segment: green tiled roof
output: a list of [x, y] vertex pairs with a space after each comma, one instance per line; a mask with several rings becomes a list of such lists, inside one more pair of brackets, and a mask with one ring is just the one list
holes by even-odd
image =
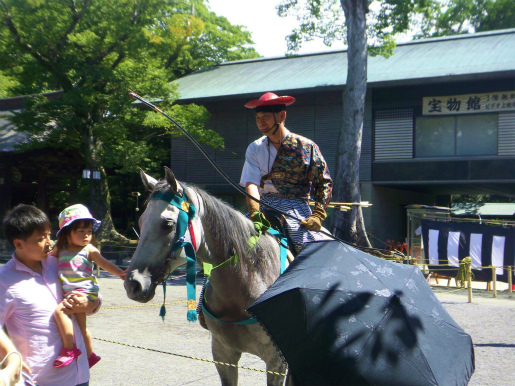
[[[369, 86], [412, 84], [433, 81], [442, 81], [452, 76], [454, 80], [479, 79], [481, 76], [490, 77], [494, 74], [515, 74], [515, 28], [488, 32], [420, 40], [398, 44], [394, 55], [387, 59], [381, 56], [369, 57], [368, 64], [368, 80]], [[177, 81], [182, 100], [205, 98], [219, 98], [261, 93], [268, 91], [304, 90], [322, 87], [340, 87], [346, 84], [347, 66], [347, 51], [337, 51], [326, 53], [301, 55], [293, 57], [268, 58], [224, 63], [186, 76]]]

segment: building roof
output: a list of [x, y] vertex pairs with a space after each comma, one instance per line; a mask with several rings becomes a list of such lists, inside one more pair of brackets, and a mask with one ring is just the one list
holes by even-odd
[[457, 216], [468, 215], [493, 216], [515, 216], [515, 203], [461, 203], [459, 204], [454, 204], [452, 208], [452, 214]]
[[[498, 75], [515, 74], [515, 29], [502, 30], [412, 41], [398, 44], [394, 51], [394, 55], [387, 59], [381, 56], [368, 57], [368, 87], [377, 87], [385, 85], [401, 85], [426, 83], [430, 81], [441, 82], [451, 77], [455, 80], [462, 80], [494, 77]], [[347, 68], [347, 51], [335, 51], [335, 52], [301, 55], [290, 57], [266, 58], [224, 63], [199, 71], [177, 80], [182, 100], [205, 98], [226, 98], [237, 95], [244, 96], [270, 91], [305, 90], [322, 87], [339, 88], [346, 84]]]
[[[29, 136], [23, 132], [16, 131], [13, 124], [1, 116], [11, 115], [15, 112], [24, 108], [24, 101], [27, 95], [20, 96], [9, 98], [0, 99], [0, 153], [5, 152], [11, 152], [15, 150], [15, 146], [24, 144], [29, 142]], [[43, 93], [42, 95], [47, 97], [49, 99], [57, 98], [63, 91], [55, 91], [53, 92]], [[38, 135], [32, 135], [33, 140], [45, 139], [47, 133], [43, 133]]]
[[[14, 130], [14, 125], [10, 122], [4, 119], [0, 118], [0, 153], [5, 152], [11, 152], [15, 150], [15, 145], [19, 145], [28, 142], [27, 135], [23, 133]], [[10, 112], [0, 112], [0, 115], [10, 115]]]

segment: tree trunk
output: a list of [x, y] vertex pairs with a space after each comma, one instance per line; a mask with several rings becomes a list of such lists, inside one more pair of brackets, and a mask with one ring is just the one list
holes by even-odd
[[[339, 202], [350, 202], [357, 203], [361, 201], [359, 177], [359, 164], [361, 152], [361, 143], [367, 81], [367, 51], [366, 18], [369, 1], [365, 0], [340, 0], [346, 17], [348, 48], [347, 54], [348, 68], [346, 85], [343, 95], [343, 116], [339, 136], [333, 194], [333, 200]], [[337, 237], [361, 246], [371, 246], [365, 230], [361, 206], [352, 206], [350, 210], [345, 212], [338, 211], [333, 221], [332, 230]]]
[[[97, 158], [97, 149], [100, 145], [95, 139], [91, 127], [87, 131], [88, 133], [86, 154], [87, 152], [87, 166], [91, 173], [90, 178], [89, 192], [90, 196], [90, 210], [95, 217], [101, 220], [101, 226], [96, 234], [98, 241], [106, 241], [126, 242], [130, 241], [115, 230], [111, 214], [111, 201], [107, 176], [103, 167], [99, 166]], [[93, 179], [93, 175], [94, 171], [100, 171], [100, 180]]]
[[96, 204], [98, 208], [102, 222], [100, 230], [98, 232], [97, 236], [100, 241], [105, 240], [119, 242], [128, 242], [129, 240], [115, 230], [111, 214], [111, 201], [107, 177], [104, 167], [100, 167], [101, 175], [101, 180], [99, 181], [100, 187], [100, 193]]

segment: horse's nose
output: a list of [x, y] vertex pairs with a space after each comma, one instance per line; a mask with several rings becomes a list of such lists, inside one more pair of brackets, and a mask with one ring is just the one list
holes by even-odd
[[124, 286], [128, 297], [133, 300], [138, 300], [138, 299], [141, 295], [142, 290], [142, 286], [140, 282], [137, 280], [129, 278], [127, 278], [124, 283]]

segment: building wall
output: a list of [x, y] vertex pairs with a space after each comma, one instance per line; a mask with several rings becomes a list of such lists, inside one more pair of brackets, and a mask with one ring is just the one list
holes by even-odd
[[[481, 190], [486, 179], [515, 181], [515, 120], [512, 113], [499, 113], [499, 153], [490, 157], [465, 157], [420, 159], [415, 157], [415, 122], [422, 114], [422, 97], [515, 90], [515, 80], [510, 78], [472, 82], [447, 82], [387, 88], [369, 87], [366, 99], [360, 166], [361, 195], [363, 200], [374, 204], [369, 208], [363, 208], [366, 229], [374, 246], [381, 247], [388, 240], [403, 241], [406, 236], [406, 215], [405, 206], [413, 204], [430, 205], [448, 205], [451, 194], [464, 192], [463, 182], [467, 182]], [[318, 144], [333, 174], [342, 114], [342, 90], [295, 93], [296, 103], [288, 107], [286, 125], [292, 131], [312, 139]], [[225, 150], [206, 149], [214, 160], [231, 179], [238, 183], [244, 161], [246, 146], [261, 135], [256, 127], [253, 112], [242, 107], [249, 99], [236, 98], [209, 102], [203, 104], [212, 114], [208, 127], [218, 132], [225, 140]], [[215, 170], [198, 150], [185, 138], [174, 138], [172, 144], [172, 168], [180, 180], [196, 184], [225, 199], [241, 210], [245, 210], [245, 200]], [[458, 178], [465, 179], [456, 184]]]
[[[390, 88], [385, 88], [374, 90], [373, 107], [374, 129], [374, 164], [379, 166], [380, 162], [387, 163], [393, 161], [409, 162], [409, 160], [424, 160], [428, 163], [446, 158], [453, 160], [468, 159], [479, 159], [475, 156], [444, 155], [426, 156], [417, 153], [417, 121], [426, 118], [431, 118], [422, 112], [427, 103], [427, 99], [423, 104], [423, 97], [432, 98], [441, 102], [437, 108], [443, 110], [447, 114], [438, 116], [436, 120], [470, 117], [472, 119], [479, 119], [489, 113], [492, 117], [497, 115], [496, 129], [498, 134], [497, 143], [497, 149], [486, 155], [492, 158], [499, 159], [515, 156], [515, 79], [510, 77], [505, 79], [487, 80], [472, 82], [450, 82], [430, 85]], [[479, 111], [462, 106], [460, 112], [446, 110], [446, 96], [467, 95], [479, 95], [487, 93], [500, 93], [508, 99], [504, 104], [508, 108], [503, 111], [487, 110]], [[381, 167], [381, 172], [385, 173], [385, 168]]]
[[466, 192], [508, 194], [515, 182], [515, 112], [499, 112], [497, 121], [498, 145], [495, 153], [489, 156], [465, 156], [417, 158], [416, 147], [416, 119], [423, 116], [423, 97], [504, 92], [512, 93], [515, 89], [515, 79], [511, 78], [472, 82], [448, 82], [436, 84], [374, 89], [372, 94], [373, 138], [373, 155], [371, 183], [362, 182], [361, 187], [362, 199], [373, 203], [373, 207], [363, 209], [367, 231], [373, 244], [387, 239], [401, 241], [406, 237], [406, 215], [404, 206], [412, 204], [449, 206], [450, 202], [450, 195]]
[[437, 197], [432, 194], [392, 188], [386, 187], [376, 186], [371, 182], [361, 182], [361, 196], [363, 201], [368, 201], [373, 204], [371, 207], [363, 208], [362, 211], [369, 240], [373, 246], [379, 248], [384, 247], [387, 240], [402, 241], [406, 238], [407, 226], [407, 216], [405, 206], [413, 204], [417, 204], [432, 205], [436, 203]]
[[[315, 92], [295, 94], [296, 102], [287, 108], [286, 127], [293, 132], [311, 139], [317, 143], [329, 166], [330, 170], [333, 174], [342, 114], [342, 91], [332, 91], [330, 92]], [[233, 99], [221, 101], [211, 102], [203, 104], [212, 115], [206, 127], [216, 131], [224, 138], [225, 150], [214, 149], [207, 146], [203, 146], [212, 158], [231, 179], [238, 183], [244, 162], [246, 149], [251, 142], [258, 139], [261, 135], [255, 124], [254, 111], [242, 107], [249, 99]], [[210, 163], [192, 143], [185, 137], [179, 137], [172, 140], [172, 151], [171, 166], [178, 179], [202, 186], [216, 194], [226, 194], [234, 191], [222, 176], [218, 174]], [[371, 97], [367, 97], [366, 115], [364, 129], [360, 170], [360, 178], [365, 181], [371, 179], [372, 141], [372, 118]]]

